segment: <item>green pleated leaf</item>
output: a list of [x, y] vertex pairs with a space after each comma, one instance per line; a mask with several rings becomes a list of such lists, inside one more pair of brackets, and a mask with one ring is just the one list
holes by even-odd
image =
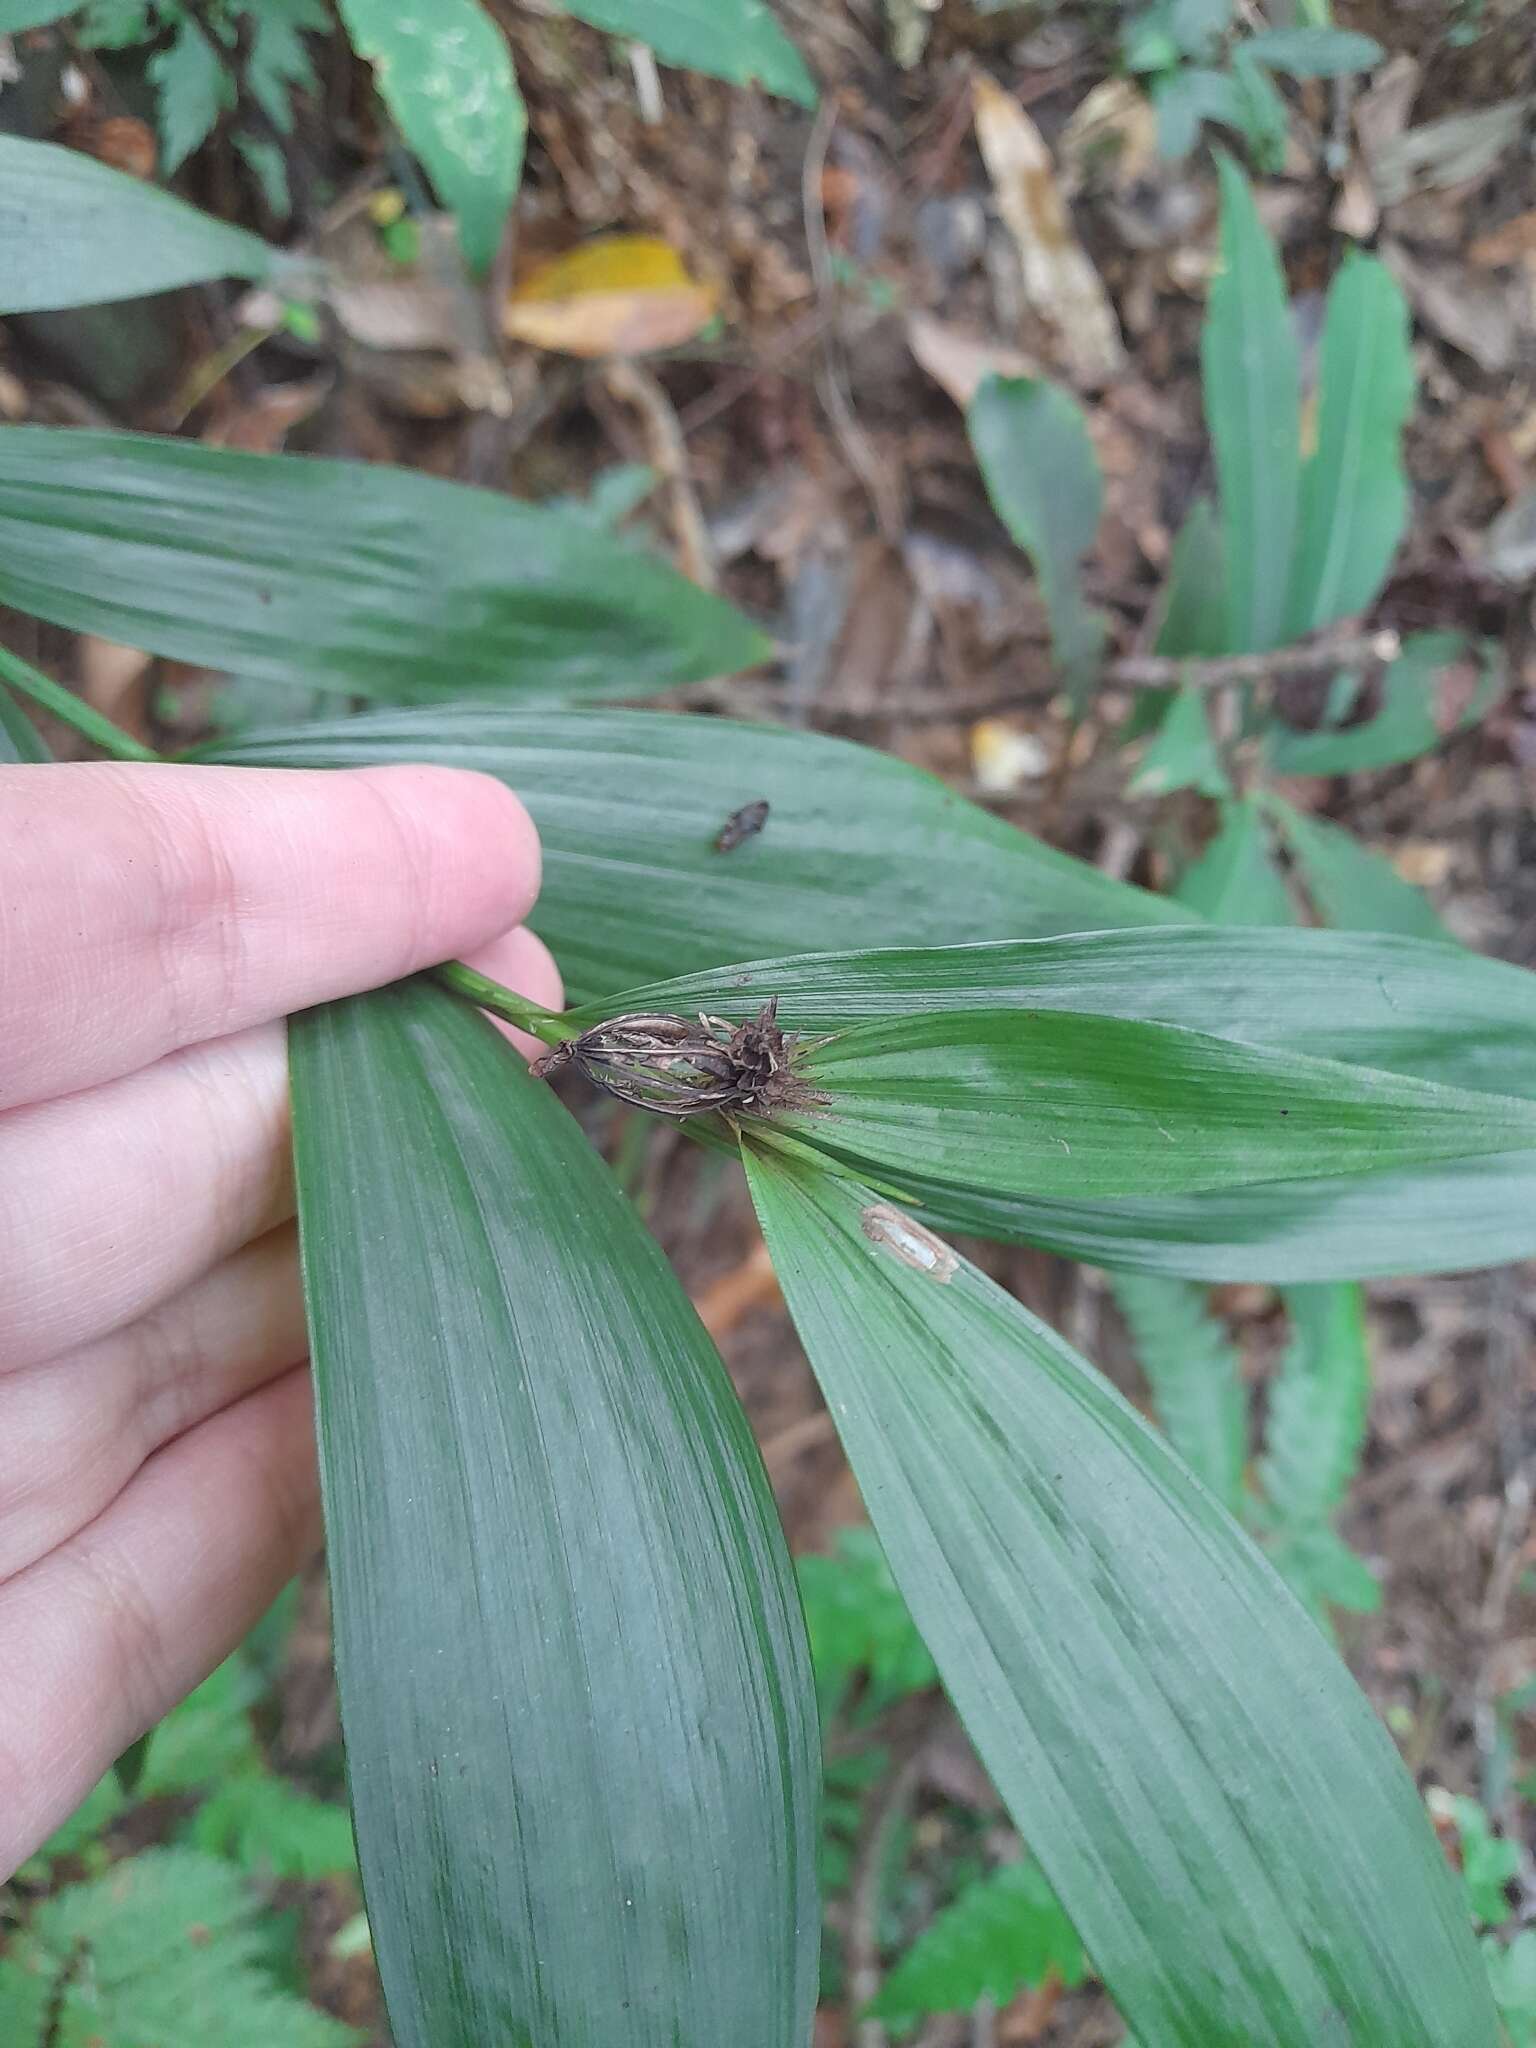
[[1132, 1337], [1136, 1357], [1151, 1390], [1158, 1420], [1191, 1470], [1232, 1513], [1241, 1511], [1248, 1446], [1248, 1406], [1240, 1356], [1225, 1323], [1212, 1314], [1207, 1289], [1185, 1282], [1146, 1274], [1111, 1275], [1111, 1290]]
[[1169, 1196], [1101, 1202], [1014, 1198], [900, 1176], [936, 1227], [1006, 1242], [1036, 1245], [1088, 1263], [1214, 1282], [1307, 1283], [1488, 1268], [1536, 1256], [1536, 1150], [1345, 1180], [1325, 1179], [1230, 1189], [1218, 1195]]
[[1223, 805], [1222, 823], [1214, 839], [1184, 873], [1173, 893], [1179, 902], [1216, 924], [1287, 927], [1294, 924], [1296, 915], [1282, 877], [1274, 861], [1262, 812], [1246, 798]]
[[1228, 157], [1218, 157], [1222, 196], [1221, 271], [1213, 285], [1202, 341], [1206, 414], [1216, 453], [1229, 593], [1229, 649], [1262, 652], [1283, 641], [1300, 482], [1299, 365], [1277, 248], [1262, 225], [1248, 182]]
[[161, 188], [117, 171], [85, 153], [0, 133], [0, 314], [26, 313], [100, 304], [226, 276], [283, 283], [284, 273], [296, 275], [302, 267], [249, 232], [197, 211]]
[[1407, 524], [1410, 492], [1402, 457], [1402, 432], [1414, 402], [1415, 382], [1409, 309], [1396, 280], [1380, 261], [1356, 252], [1349, 256], [1329, 292], [1319, 371], [1320, 394], [1316, 449], [1302, 471], [1296, 543], [1288, 604], [1289, 636], [1299, 637], [1369, 608], [1380, 591]]
[[39, 762], [51, 758], [36, 728], [4, 688], [0, 686], [0, 763]]
[[1311, 930], [1234, 929], [1190, 926], [1090, 933], [1033, 941], [935, 947], [902, 946], [757, 960], [627, 990], [621, 1001], [590, 1002], [568, 1013], [571, 1030], [583, 1030], [622, 1009], [720, 1013], [739, 1019], [777, 995], [781, 1022], [794, 1031], [822, 1035], [881, 1018], [934, 1011], [1052, 1008], [1174, 1025], [1261, 1046], [1502, 1094], [1536, 1096], [1536, 974], [1506, 963], [1400, 937]]
[[967, 428], [993, 507], [1033, 565], [1050, 624], [1054, 656], [1067, 689], [1079, 700], [1094, 683], [1105, 639], [1104, 616], [1087, 605], [1082, 592], [1083, 561], [1096, 541], [1103, 505], [1103, 479], [1081, 406], [1067, 391], [1046, 381], [990, 376], [983, 381], [967, 411]]
[[0, 429], [0, 601], [71, 628], [250, 679], [402, 700], [512, 694], [526, 701], [586, 695], [643, 696], [676, 683], [756, 663], [772, 650], [762, 634], [724, 601], [574, 515], [411, 472], [358, 463], [233, 452], [157, 437], [27, 426]]
[[[456, 764], [496, 774], [520, 794], [539, 826], [544, 852], [543, 890], [532, 923], [556, 950], [572, 997], [596, 996], [664, 976], [780, 952], [915, 940], [929, 943], [1188, 921], [1188, 911], [1106, 877], [981, 811], [928, 775], [877, 752], [809, 733], [645, 712], [516, 716], [466, 706], [388, 714], [232, 737], [202, 756], [246, 764], [334, 767], [396, 760]], [[763, 830], [727, 854], [715, 850], [721, 827], [738, 807], [765, 798], [771, 806]]]
[[1285, 841], [1305, 891], [1329, 924], [1348, 930], [1394, 933], [1454, 944], [1452, 936], [1425, 895], [1398, 875], [1388, 860], [1362, 844], [1346, 829], [1300, 812], [1270, 793], [1263, 802]]
[[[775, 993], [787, 1027], [815, 1035], [892, 1013], [1039, 1004], [1182, 1025], [1244, 1041], [1468, 1087], [1536, 1096], [1536, 982], [1526, 971], [1426, 942], [1350, 933], [1190, 929], [1095, 933], [1017, 946], [905, 948], [760, 961], [655, 983], [572, 1012], [572, 1031], [600, 1022], [618, 1007], [744, 1017]], [[1029, 1199], [926, 1182], [906, 1161], [898, 1177], [940, 1227], [1047, 1247], [1098, 1264], [1213, 1281], [1312, 1282], [1491, 1265], [1536, 1254], [1536, 1151], [1362, 1177], [1292, 1182], [1199, 1195], [1102, 1201]]]
[[455, 214], [466, 259], [473, 271], [483, 272], [496, 255], [520, 177], [527, 121], [504, 34], [476, 0], [340, 0], [341, 13], [353, 48], [373, 65], [377, 85], [403, 136], [425, 168], [444, 206]]
[[645, 43], [665, 62], [714, 75], [738, 84], [760, 83], [767, 90], [805, 106], [816, 104], [816, 87], [797, 48], [779, 26], [765, 0], [551, 0], [554, 7], [600, 29]]
[[813, 1696], [797, 1595], [761, 1462], [722, 1368], [671, 1270], [573, 1121], [481, 1019], [430, 984], [414, 983], [303, 1015], [291, 1027], [297, 1179], [348, 1772], [369, 1918], [397, 2048], [718, 2048], [723, 2041], [804, 2048], [814, 2001], [818, 1926], [813, 1867], [817, 1764]]
[[1395, 1749], [1332, 1649], [1259, 1552], [1172, 1451], [1093, 1370], [988, 1279], [867, 1192], [764, 1154], [750, 1153], [748, 1176], [783, 1289], [896, 1576], [983, 1761], [1127, 2021], [1157, 2048], [1305, 2048], [1357, 2042], [1404, 2048], [1494, 2048], [1498, 2033], [1486, 1978], [1453, 1877]]
[[1216, 656], [1226, 651], [1228, 616], [1222, 530], [1210, 499], [1196, 498], [1174, 543], [1163, 599], [1163, 615], [1156, 641], [1156, 653], [1173, 657]]
[[1365, 1175], [1398, 1166], [1519, 1151], [1536, 1146], [1536, 1101], [1451, 1088], [1389, 1072], [1250, 1046], [1189, 1029], [1088, 1013], [1018, 1009], [926, 1012], [857, 1026], [800, 1052], [795, 1072], [822, 1099], [821, 1106], [774, 1113], [774, 1127], [870, 1175], [919, 1174], [926, 1183], [981, 1188], [997, 1195], [1072, 1197], [1187, 1193], [1304, 1178]]

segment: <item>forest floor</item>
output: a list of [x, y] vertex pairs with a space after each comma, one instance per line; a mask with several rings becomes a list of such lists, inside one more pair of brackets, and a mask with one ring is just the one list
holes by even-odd
[[[717, 295], [718, 326], [629, 370], [489, 339], [423, 263], [406, 282], [378, 256], [374, 201], [396, 175], [371, 126], [364, 83], [339, 43], [288, 147], [297, 236], [345, 256], [360, 280], [351, 318], [303, 340], [281, 331], [233, 362], [236, 289], [191, 291], [135, 306], [123, 319], [58, 314], [0, 326], [0, 417], [190, 431], [209, 443], [396, 462], [532, 497], [585, 494], [616, 464], [648, 464], [660, 477], [638, 523], [684, 567], [775, 625], [787, 652], [777, 669], [684, 692], [676, 702], [848, 735], [917, 762], [1012, 823], [1115, 874], [1156, 887], [1210, 826], [1206, 799], [1135, 794], [1128, 692], [1107, 686], [1077, 720], [1059, 694], [1035, 582], [988, 506], [957, 402], [984, 368], [1031, 368], [1078, 385], [1108, 484], [1104, 522], [1087, 577], [1121, 654], [1145, 652], [1174, 534], [1212, 471], [1200, 400], [1199, 330], [1214, 259], [1215, 183], [1208, 152], [1165, 161], [1146, 102], [1119, 69], [1116, 8], [976, 8], [966, 0], [786, 0], [781, 14], [828, 91], [820, 115], [669, 70], [657, 77], [591, 31], [505, 8], [529, 110], [529, 169], [508, 276], [597, 232], [659, 235]], [[1455, 935], [1484, 952], [1536, 967], [1536, 145], [1536, 44], [1528, 8], [1337, 0], [1336, 19], [1378, 37], [1392, 60], [1369, 81], [1295, 87], [1283, 166], [1261, 184], [1261, 210], [1283, 248], [1304, 349], [1316, 343], [1323, 290], [1351, 239], [1386, 257], [1413, 307], [1419, 395], [1408, 438], [1413, 525], [1370, 628], [1465, 628], [1498, 644], [1509, 685], [1490, 714], [1408, 767], [1280, 785], [1292, 803], [1343, 823], [1429, 892]], [[1370, 1287], [1375, 1376], [1366, 1453], [1341, 1527], [1384, 1586], [1379, 1612], [1340, 1618], [1340, 1642], [1422, 1782], [1480, 1794], [1532, 1851], [1536, 1822], [1513, 1788], [1536, 1760], [1536, 1722], [1505, 1706], [1536, 1673], [1536, 1270], [1507, 1270]], [[669, 1131], [640, 1130], [586, 1108], [716, 1336], [750, 1412], [796, 1550], [825, 1549], [862, 1508], [762, 1252], [741, 1181]], [[1107, 379], [1085, 362], [1081, 335], [1031, 313], [1000, 195], [976, 142], [972, 109], [978, 71], [1027, 109], [1051, 148], [1053, 177], [1122, 332], [1125, 354]], [[231, 714], [231, 697], [193, 673], [1, 615], [5, 640], [136, 731], [172, 744]], [[1043, 1254], [988, 1248], [977, 1256], [1139, 1401], [1146, 1395], [1101, 1277]], [[273, 1753], [299, 1771], [337, 1740], [321, 1582], [314, 1580], [289, 1646]], [[91, 66], [80, 103], [36, 99], [32, 125], [133, 167], [155, 148], [130, 79]], [[1103, 2000], [1088, 1992], [992, 2016], [994, 2043], [1096, 2048], [1119, 2037]], [[349, 1909], [336, 1887], [306, 1897], [315, 1994], [360, 2025], [377, 2023], [366, 1959], [326, 1960], [325, 1940]], [[946, 1733], [912, 1791], [918, 1808], [994, 1810], [986, 1781]], [[275, 231], [217, 138], [180, 183], [204, 207]], [[1275, 1364], [1277, 1311], [1268, 1289], [1219, 1290], [1257, 1387]], [[1321, 683], [1285, 685], [1294, 723], [1321, 715]], [[853, 2023], [830, 2003], [817, 2048], [854, 2048]], [[970, 2021], [935, 2021], [928, 2048], [971, 2042]], [[292, 706], [244, 690], [238, 716], [284, 715]]]

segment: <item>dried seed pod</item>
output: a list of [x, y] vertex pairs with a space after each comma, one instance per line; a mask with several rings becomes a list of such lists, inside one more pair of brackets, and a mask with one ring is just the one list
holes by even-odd
[[744, 1111], [765, 1115], [777, 1107], [802, 1106], [816, 1099], [791, 1075], [792, 1038], [777, 1027], [775, 997], [751, 1020], [740, 1025], [701, 1012], [696, 1021], [664, 1013], [628, 1013], [612, 1018], [558, 1047], [536, 1063], [532, 1071], [544, 1077], [572, 1063], [594, 1084], [622, 1102], [677, 1120], [706, 1113]]

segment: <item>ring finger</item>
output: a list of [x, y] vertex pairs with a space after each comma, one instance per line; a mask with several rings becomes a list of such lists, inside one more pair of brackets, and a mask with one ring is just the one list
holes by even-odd
[[10, 1480], [0, 1500], [0, 1581], [20, 1571], [85, 1526], [110, 1504], [153, 1452], [304, 1359], [306, 1341], [295, 1228], [287, 1223], [251, 1244], [137, 1322], [64, 1357], [0, 1377], [0, 1442], [5, 1444]]

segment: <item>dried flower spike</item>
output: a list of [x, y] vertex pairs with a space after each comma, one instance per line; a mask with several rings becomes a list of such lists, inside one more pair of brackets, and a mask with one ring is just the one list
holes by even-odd
[[572, 1063], [592, 1082], [620, 1101], [677, 1120], [713, 1112], [750, 1111], [761, 1115], [813, 1099], [791, 1076], [792, 1038], [776, 1025], [777, 998], [772, 998], [753, 1020], [737, 1025], [702, 1012], [695, 1021], [664, 1013], [626, 1013], [563, 1043], [533, 1065], [533, 1074], [546, 1077]]

